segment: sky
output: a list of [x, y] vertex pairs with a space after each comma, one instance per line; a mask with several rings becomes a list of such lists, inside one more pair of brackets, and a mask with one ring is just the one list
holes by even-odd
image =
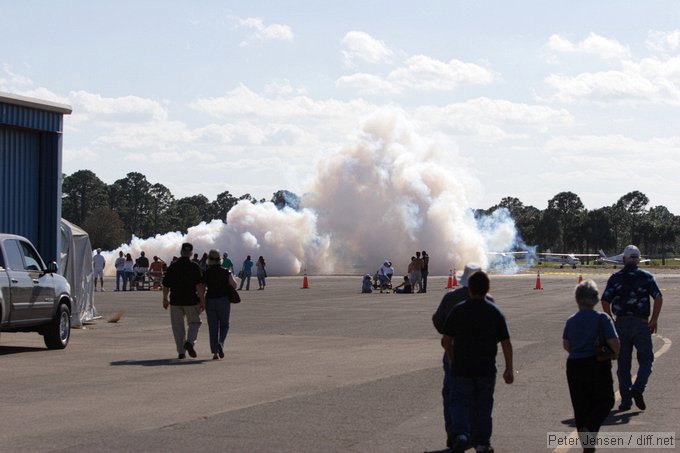
[[135, 170], [168, 187], [177, 198], [202, 193], [211, 200], [222, 191], [268, 199], [280, 188], [301, 194], [307, 191], [322, 160], [356, 141], [367, 118], [383, 108], [398, 109], [423, 137], [437, 137], [458, 165], [482, 182], [471, 203], [485, 209], [509, 195], [540, 209], [558, 192], [571, 191], [580, 196], [588, 210], [612, 204], [625, 193], [638, 189], [650, 197], [650, 206], [663, 205], [680, 215], [678, 171], [680, 80], [680, 4], [673, 1], [321, 1], [71, 1], [0, 0], [0, 90], [68, 104], [74, 112], [65, 118], [63, 168], [65, 174], [88, 168], [109, 184]]

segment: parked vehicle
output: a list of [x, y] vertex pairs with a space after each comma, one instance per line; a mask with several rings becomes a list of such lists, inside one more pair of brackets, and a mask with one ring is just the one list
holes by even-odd
[[8, 234], [0, 234], [0, 332], [37, 332], [43, 336], [46, 346], [50, 349], [62, 349], [66, 347], [70, 338], [72, 301], [69, 285], [65, 278], [57, 273], [57, 262], [51, 262], [46, 266], [34, 247], [28, 239], [20, 236]]

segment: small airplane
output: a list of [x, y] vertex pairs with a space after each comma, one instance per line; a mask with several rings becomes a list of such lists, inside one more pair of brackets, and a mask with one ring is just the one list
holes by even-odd
[[601, 256], [596, 254], [586, 254], [564, 253], [554, 253], [549, 250], [544, 253], [535, 253], [539, 258], [539, 265], [543, 262], [555, 262], [560, 263], [560, 268], [563, 268], [565, 264], [572, 266], [575, 269], [577, 265], [581, 264], [581, 257], [596, 257]]
[[[609, 263], [607, 264], [623, 265], [623, 254], [612, 256], [608, 257], [601, 248], [599, 251], [599, 257], [596, 261], [600, 264]], [[648, 264], [652, 261], [649, 259], [641, 258], [639, 262], [643, 264]]]

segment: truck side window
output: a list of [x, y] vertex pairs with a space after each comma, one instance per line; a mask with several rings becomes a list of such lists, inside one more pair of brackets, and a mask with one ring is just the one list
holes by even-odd
[[20, 249], [19, 241], [11, 239], [9, 239], [4, 242], [4, 247], [6, 252], [7, 264], [7, 268], [14, 270], [24, 270], [24, 264], [22, 256], [23, 254]]
[[24, 242], [20, 242], [24, 257], [25, 269], [31, 271], [40, 271], [41, 269], [40, 260], [37, 254], [30, 245]]

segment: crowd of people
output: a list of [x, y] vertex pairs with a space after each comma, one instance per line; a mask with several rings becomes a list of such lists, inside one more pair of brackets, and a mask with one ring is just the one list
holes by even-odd
[[421, 252], [417, 250], [407, 265], [407, 275], [403, 275], [403, 282], [394, 287], [392, 280], [395, 271], [391, 261], [386, 259], [383, 263], [373, 275], [371, 284], [371, 274], [365, 274], [362, 281], [362, 293], [371, 293], [375, 290], [380, 290], [381, 293], [392, 290], [396, 294], [427, 293], [427, 278], [429, 274], [429, 256], [425, 250]]
[[[612, 362], [617, 362], [618, 388], [621, 396], [620, 411], [629, 411], [633, 404], [643, 412], [646, 408], [644, 394], [651, 374], [654, 357], [651, 334], [656, 333], [663, 300], [662, 294], [652, 274], [638, 267], [641, 257], [639, 249], [631, 244], [623, 252], [624, 267], [610, 276], [600, 297], [595, 281], [580, 282], [573, 293], [577, 311], [567, 319], [563, 331], [563, 348], [567, 351], [566, 376], [577, 431], [585, 452], [594, 452], [599, 430], [615, 404]], [[490, 278], [478, 265], [468, 262], [460, 279], [461, 287], [445, 294], [432, 318], [433, 325], [441, 335], [443, 378], [442, 394], [444, 421], [448, 448], [455, 453], [474, 447], [477, 453], [491, 452], [493, 398], [497, 371], [496, 365], [497, 345], [501, 345], [505, 366], [502, 376], [507, 385], [514, 382], [513, 351], [505, 316], [490, 293]], [[224, 346], [229, 328], [230, 306], [239, 300], [237, 290], [249, 289], [254, 265], [260, 290], [266, 287], [266, 262], [261, 255], [255, 263], [248, 254], [238, 274], [240, 286], [233, 277], [234, 266], [227, 253], [211, 250], [199, 259], [189, 242], [181, 246], [180, 257], [174, 257], [168, 267], [156, 256], [151, 266], [142, 252], [136, 261], [122, 251], [116, 262], [117, 288], [122, 277], [124, 292], [131, 275], [141, 270], [152, 272], [160, 269], [162, 277], [163, 307], [170, 310], [171, 324], [179, 359], [198, 356], [194, 347], [201, 323], [200, 314], [206, 310], [211, 350], [214, 361], [224, 357]], [[401, 284], [392, 287], [394, 269], [390, 260], [385, 260], [373, 277], [367, 274], [363, 277], [362, 292], [388, 289], [398, 293], [427, 292], [429, 255], [423, 250], [413, 256]], [[98, 278], [102, 292], [104, 261], [99, 248], [93, 259], [95, 286]], [[633, 350], [639, 363], [634, 382], [631, 374]], [[599, 301], [602, 305], [602, 312], [594, 309]]]
[[[640, 411], [647, 409], [644, 394], [651, 373], [654, 357], [651, 334], [656, 333], [663, 298], [653, 274], [638, 267], [641, 258], [639, 249], [632, 244], [624, 249], [624, 267], [609, 278], [600, 298], [596, 282], [589, 280], [579, 283], [574, 292], [577, 311], [567, 319], [563, 332], [563, 348], [567, 351], [566, 376], [577, 432], [584, 452], [595, 452], [599, 430], [615, 404], [612, 364], [616, 360], [619, 392], [621, 396], [619, 411], [631, 410], [633, 402]], [[448, 449], [459, 453], [473, 447], [477, 453], [494, 452], [491, 445], [493, 398], [496, 375], [497, 344], [501, 344], [505, 365], [503, 379], [508, 385], [514, 381], [512, 344], [504, 315], [489, 294], [490, 280], [477, 264], [467, 264], [461, 279], [461, 287], [445, 295], [432, 318], [434, 326], [441, 335], [444, 375], [442, 393], [444, 421]], [[634, 383], [631, 376], [633, 349], [636, 353], [638, 368]], [[602, 305], [602, 313], [594, 309], [599, 301]]]

